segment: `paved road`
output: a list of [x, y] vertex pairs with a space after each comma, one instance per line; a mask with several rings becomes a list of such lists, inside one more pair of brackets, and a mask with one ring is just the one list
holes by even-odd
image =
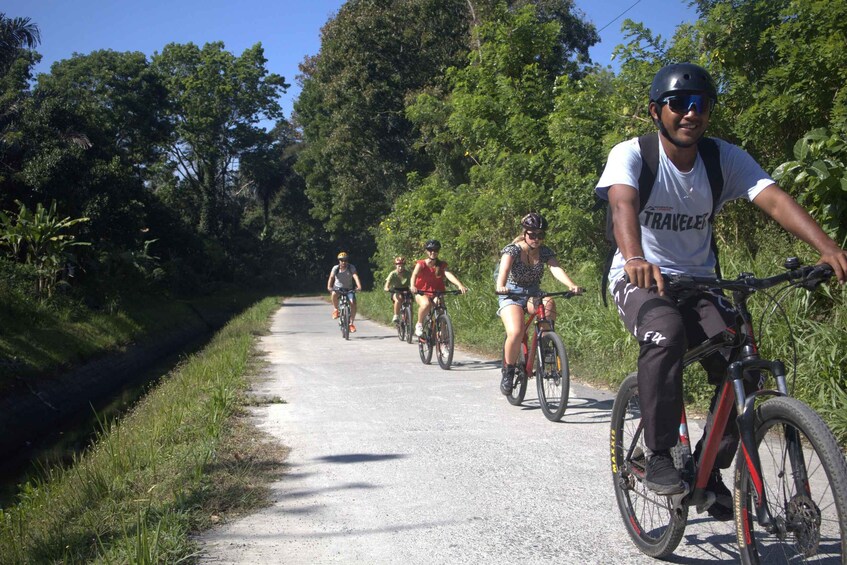
[[[268, 380], [256, 384], [258, 394], [277, 395], [288, 402], [254, 409], [258, 425], [291, 449], [284, 478], [273, 486], [273, 505], [251, 516], [215, 529], [202, 537], [203, 563], [363, 563], [370, 564], [491, 563], [657, 563], [639, 553], [629, 540], [616, 507], [608, 462], [608, 432], [612, 394], [573, 384], [569, 408], [561, 424], [548, 423], [538, 406], [532, 381], [524, 407], [511, 407], [499, 392], [499, 362], [457, 351], [452, 371], [421, 364], [416, 347], [399, 341], [393, 329], [365, 320], [356, 321], [359, 331], [343, 342], [326, 304], [316, 298], [288, 299], [274, 317], [271, 334], [261, 340], [269, 359]], [[692, 511], [686, 536], [672, 561], [680, 563], [736, 563], [732, 523], [719, 523]], [[692, 424], [692, 436], [699, 437], [699, 430]]]

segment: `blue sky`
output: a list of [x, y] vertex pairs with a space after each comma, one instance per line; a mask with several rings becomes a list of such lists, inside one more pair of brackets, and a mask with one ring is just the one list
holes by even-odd
[[[151, 55], [170, 42], [203, 44], [213, 41], [223, 41], [227, 49], [237, 54], [258, 42], [262, 42], [270, 71], [282, 75], [292, 85], [281, 101], [286, 116], [290, 115], [292, 104], [300, 92], [295, 80], [299, 64], [306, 55], [315, 55], [320, 49], [320, 29], [345, 1], [341, 0], [166, 0], [4, 0], [0, 9], [8, 17], [30, 17], [41, 29], [42, 42], [37, 50], [44, 57], [36, 72], [47, 72], [53, 62], [70, 57], [74, 53], [86, 54], [95, 50], [138, 51]], [[688, 5], [689, 0], [576, 0], [576, 5], [598, 29], [610, 24], [600, 34], [601, 42], [591, 50], [592, 59], [601, 64], [611, 64], [611, 52], [622, 40], [620, 25], [625, 17], [642, 22], [655, 33], [669, 40], [678, 24], [696, 20], [696, 13]], [[614, 19], [628, 9], [620, 19]]]

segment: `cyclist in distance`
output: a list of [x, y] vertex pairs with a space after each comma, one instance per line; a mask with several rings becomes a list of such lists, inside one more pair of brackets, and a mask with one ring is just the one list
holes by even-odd
[[[813, 247], [820, 255], [820, 261], [831, 265], [839, 282], [847, 281], [847, 255], [795, 200], [782, 190], [750, 155], [738, 146], [714, 138], [724, 186], [716, 193], [703, 159], [704, 147], [713, 143], [703, 136], [718, 100], [715, 84], [706, 70], [694, 64], [671, 64], [659, 70], [651, 83], [648, 109], [657, 131], [659, 157], [652, 186], [638, 187], [643, 162], [638, 138], [622, 142], [612, 149], [595, 190], [599, 197], [608, 200], [617, 248], [609, 273], [610, 290], [625, 328], [636, 337], [640, 346], [637, 381], [647, 455], [645, 486], [661, 495], [683, 493], [685, 487], [668, 451], [676, 444], [683, 405], [682, 360], [687, 348], [736, 325], [736, 314], [718, 294], [704, 293], [678, 303], [666, 294], [661, 273], [715, 276], [717, 259], [712, 242], [712, 216], [729, 200], [744, 198], [751, 201], [789, 232]], [[732, 498], [717, 470], [710, 478], [707, 488], [717, 499], [708, 512], [719, 521], [732, 519]], [[739, 440], [734, 411], [727, 425], [714, 468], [729, 468]], [[726, 371], [728, 352], [714, 354], [702, 362], [711, 383], [719, 385]], [[650, 194], [645, 204], [638, 199], [641, 187]], [[698, 458], [702, 439], [693, 453]], [[705, 426], [711, 427], [711, 410]], [[720, 195], [713, 204], [713, 194]]]
[[[462, 295], [468, 290], [455, 275], [448, 270], [448, 264], [438, 259], [441, 246], [439, 240], [431, 239], [425, 243], [426, 258], [417, 261], [411, 275], [411, 281], [410, 290], [413, 294], [418, 291], [427, 292], [442, 292], [446, 289], [445, 278], [457, 286]], [[418, 305], [417, 322], [415, 328], [415, 335], [419, 337], [423, 336], [423, 329], [422, 322], [433, 306], [431, 296], [414, 294]]]
[[394, 258], [395, 269], [389, 273], [384, 286], [384, 291], [392, 291], [391, 298], [393, 302], [393, 315], [392, 322], [397, 323], [399, 319], [400, 310], [402, 302], [402, 297], [401, 293], [392, 290], [397, 288], [406, 289], [409, 287], [411, 273], [405, 267], [405, 259], [402, 255]]
[[[537, 213], [529, 213], [521, 219], [522, 234], [503, 248], [496, 280], [496, 292], [501, 293], [509, 292], [526, 293], [537, 292], [544, 272], [544, 265], [548, 266], [552, 275], [574, 292], [581, 292], [580, 288], [573, 282], [559, 264], [554, 252], [542, 243], [548, 226], [547, 221]], [[501, 294], [498, 298], [499, 302], [498, 314], [503, 322], [506, 332], [506, 340], [504, 346], [504, 361], [500, 390], [505, 396], [510, 394], [524, 328], [524, 312], [534, 313], [535, 307], [533, 300], [522, 296], [510, 296]], [[556, 317], [555, 301], [549, 297], [543, 300], [548, 321], [554, 322]]]
[[327, 290], [330, 291], [333, 307], [332, 318], [337, 320], [339, 313], [338, 309], [339, 295], [339, 289], [349, 289], [348, 298], [351, 305], [349, 330], [354, 333], [356, 330], [354, 323], [356, 311], [355, 291], [361, 291], [361, 283], [355, 266], [349, 262], [349, 257], [347, 253], [342, 251], [337, 256], [338, 264], [333, 267], [329, 276], [327, 284]]

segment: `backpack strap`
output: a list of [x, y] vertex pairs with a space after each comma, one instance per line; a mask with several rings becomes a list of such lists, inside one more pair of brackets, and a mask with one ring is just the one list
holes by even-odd
[[[645, 208], [654, 184], [659, 160], [659, 141], [658, 136], [655, 132], [638, 137], [638, 141], [642, 164], [638, 180], [639, 204], [639, 213]], [[614, 238], [612, 213], [608, 211], [606, 219], [606, 228], [607, 238], [611, 244], [611, 248], [606, 257], [604, 264], [600, 290], [604, 306], [608, 305], [606, 298], [608, 282], [608, 273], [618, 248]]]
[[712, 195], [712, 212], [710, 216], [709, 221], [712, 226], [712, 235], [710, 244], [716, 261], [715, 267], [716, 277], [722, 278], [716, 239], [714, 231], [714, 219], [724, 186], [724, 181], [720, 161], [720, 152], [718, 144], [714, 139], [703, 137], [698, 144], [698, 151], [706, 169]]
[[654, 184], [657, 174], [659, 159], [659, 141], [658, 134], [654, 132], [639, 137], [638, 140], [642, 163], [641, 171], [639, 177], [639, 214], [645, 208]]

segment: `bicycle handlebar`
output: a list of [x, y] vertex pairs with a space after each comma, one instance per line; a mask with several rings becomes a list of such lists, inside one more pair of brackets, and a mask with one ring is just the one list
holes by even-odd
[[394, 287], [389, 289], [385, 292], [406, 293], [410, 293], [410, 289], [407, 287]]
[[566, 291], [548, 292], [538, 290], [540, 291], [534, 292], [495, 292], [495, 294], [503, 296], [520, 297], [540, 298], [562, 296], [560, 297], [570, 298], [584, 294], [581, 292]]
[[414, 294], [430, 296], [434, 297], [446, 295], [458, 295], [463, 293], [459, 290], [432, 291], [427, 291], [417, 290]]
[[710, 277], [676, 274], [662, 275], [670, 290], [710, 290], [717, 289], [735, 291], [750, 294], [756, 291], [769, 288], [785, 282], [794, 282], [810, 291], [833, 276], [834, 272], [831, 266], [826, 263], [812, 266], [800, 266], [789, 261], [785, 263], [792, 268], [788, 272], [764, 278], [757, 278], [751, 273], [741, 272], [736, 279], [719, 279], [715, 277]]

